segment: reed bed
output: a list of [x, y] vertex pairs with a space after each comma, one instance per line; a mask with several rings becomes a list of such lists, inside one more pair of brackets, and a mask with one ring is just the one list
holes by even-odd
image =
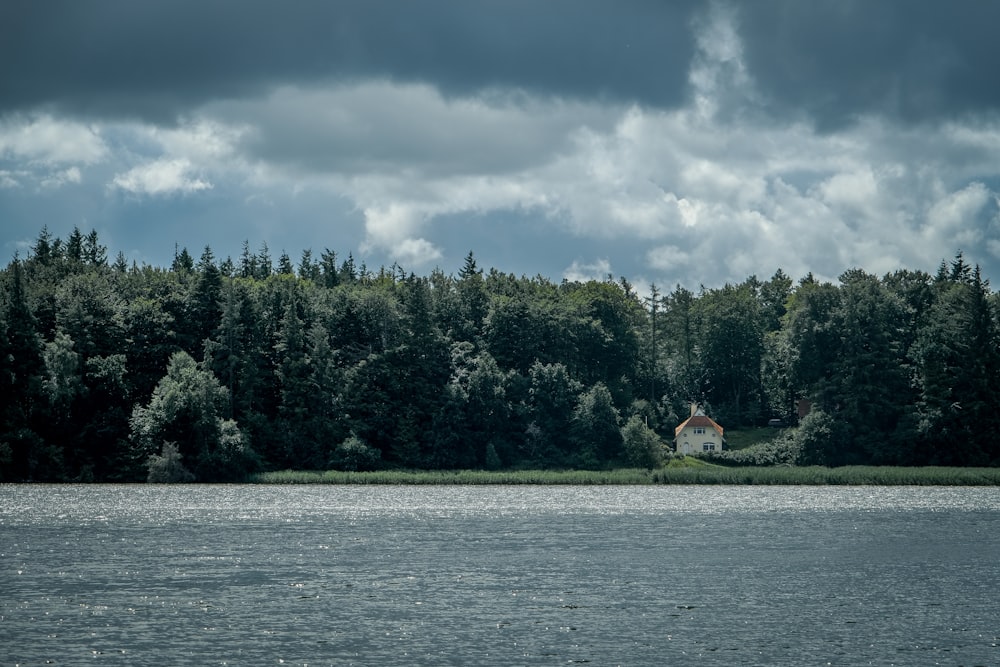
[[836, 468], [814, 467], [726, 467], [711, 465], [692, 465], [684, 467], [666, 467], [653, 470], [637, 469], [619, 469], [604, 471], [578, 470], [561, 470], [486, 471], [476, 470], [448, 471], [405, 471], [399, 470], [364, 472], [324, 471], [281, 471], [262, 473], [253, 476], [249, 482], [261, 484], [496, 485], [639, 485], [662, 484], [779, 485], [976, 486], [1000, 486], [1000, 468], [902, 467], [854, 466]]

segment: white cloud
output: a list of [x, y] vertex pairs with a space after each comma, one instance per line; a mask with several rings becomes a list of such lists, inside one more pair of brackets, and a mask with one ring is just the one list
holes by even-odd
[[220, 165], [224, 161], [233, 159], [235, 155], [235, 145], [253, 130], [245, 125], [230, 124], [204, 118], [200, 118], [172, 128], [149, 128], [149, 137], [160, 145], [165, 155], [187, 160], [200, 165]]
[[[532, 212], [547, 224], [559, 226], [582, 239], [642, 239], [652, 245], [646, 252], [647, 265], [689, 285], [739, 279], [781, 267], [795, 276], [809, 271], [833, 280], [845, 267], [862, 266], [879, 272], [898, 268], [900, 264], [933, 265], [961, 236], [935, 237], [930, 247], [917, 231], [924, 226], [938, 230], [950, 198], [970, 185], [954, 179], [939, 155], [943, 146], [962, 151], [970, 139], [952, 126], [937, 132], [926, 129], [922, 138], [869, 119], [833, 134], [819, 134], [802, 124], [776, 125], [759, 120], [708, 119], [690, 109], [668, 111], [632, 107], [582, 113], [581, 117], [603, 119], [600, 124], [575, 123], [571, 114], [554, 121], [565, 108], [536, 100], [516, 112], [515, 127], [531, 136], [554, 132], [524, 160], [489, 160], [477, 168], [476, 154], [489, 151], [494, 138], [484, 126], [443, 148], [437, 165], [432, 141], [376, 149], [396, 157], [381, 165], [357, 145], [348, 154], [292, 169], [280, 161], [269, 162], [263, 152], [249, 152], [245, 142], [267, 129], [258, 127], [242, 135], [237, 162], [252, 165], [256, 185], [277, 187], [320, 188], [354, 203], [365, 219], [365, 252], [385, 251], [394, 257], [432, 257], [439, 251], [433, 244], [435, 221], [441, 215], [506, 211]], [[467, 118], [454, 108], [472, 109], [475, 105], [458, 101], [425, 105], [420, 127], [431, 124], [435, 113], [442, 126]], [[372, 119], [366, 137], [388, 136], [399, 130], [386, 124], [389, 117]], [[351, 99], [351, 89], [337, 88], [336, 95], [351, 108], [364, 105]], [[425, 95], [423, 87], [398, 91], [399, 100]], [[701, 254], [715, 259], [710, 262], [693, 262], [689, 258]], [[603, 123], [612, 110], [618, 114], [616, 123]], [[392, 98], [392, 93], [380, 83], [379, 95]], [[427, 252], [413, 238], [428, 243], [435, 251]], [[979, 171], [997, 169], [983, 160]], [[976, 136], [993, 136], [980, 127]], [[321, 141], [340, 136], [337, 129]]]
[[96, 127], [76, 122], [57, 119], [44, 115], [28, 119], [17, 116], [0, 121], [0, 157], [24, 160], [33, 164], [55, 165], [68, 163], [93, 164], [104, 160], [108, 155], [108, 149]]
[[967, 224], [991, 200], [991, 194], [982, 182], [970, 184], [962, 190], [950, 193], [933, 204], [928, 211], [926, 216], [928, 228], [932, 230], [953, 230]]
[[[438, 221], [446, 216], [512, 213], [551, 228], [545, 236], [572, 235], [573, 250], [542, 271], [595, 278], [642, 258], [625, 271], [661, 284], [714, 285], [781, 268], [795, 277], [810, 271], [827, 280], [853, 265], [880, 272], [901, 266], [932, 267], [961, 247], [973, 259], [980, 247], [1000, 258], [997, 188], [1000, 177], [1000, 122], [986, 118], [904, 129], [873, 115], [836, 130], [817, 132], [808, 122], [767, 119], [740, 43], [735, 14], [719, 3], [696, 25], [698, 50], [689, 77], [691, 100], [685, 107], [666, 109], [534, 96], [522, 91], [491, 91], [484, 95], [446, 96], [428, 84], [402, 84], [385, 80], [279, 87], [252, 98], [216, 101], [193, 110], [173, 127], [127, 124], [86, 125], [44, 116], [0, 121], [0, 187], [8, 191], [95, 181], [86, 167], [100, 163], [110, 190], [162, 198], [219, 188], [245, 213], [250, 203], [263, 210], [254, 224], [256, 233], [285, 234], [291, 224], [332, 229], [330, 207], [365, 229], [351, 237], [365, 253], [380, 254], [412, 267], [441, 260], [445, 244]], [[291, 201], [302, 205], [293, 223], [282, 207]], [[582, 259], [565, 268], [572, 257], [602, 257], [591, 264]], [[486, 230], [501, 239], [504, 230]]]
[[986, 241], [986, 248], [988, 253], [995, 259], [1000, 259], [1000, 240], [996, 239], [990, 239]]
[[129, 193], [143, 195], [163, 196], [177, 193], [186, 194], [213, 188], [212, 183], [192, 175], [193, 167], [187, 159], [158, 160], [132, 168], [126, 172], [115, 176], [112, 182], [113, 186]]
[[391, 247], [396, 248], [410, 239], [411, 235], [419, 229], [421, 215], [418, 206], [399, 202], [392, 202], [384, 207], [374, 206], [363, 209], [368, 237], [366, 239], [366, 250]]
[[689, 75], [689, 80], [693, 93], [692, 111], [700, 118], [707, 120], [714, 118], [720, 111], [730, 111], [741, 108], [754, 97], [752, 81], [743, 58], [743, 46], [737, 30], [737, 18], [733, 7], [720, 2], [713, 2], [695, 26], [697, 50]]
[[0, 161], [8, 161], [17, 167], [13, 170], [0, 170], [0, 188], [7, 189], [30, 187], [39, 191], [55, 189], [67, 184], [79, 184], [82, 180], [81, 166], [91, 166], [105, 161], [110, 155], [110, 151], [103, 139], [98, 127], [42, 115], [34, 117], [13, 116], [0, 120]]
[[864, 211], [878, 195], [875, 177], [869, 165], [864, 165], [858, 171], [837, 173], [817, 186], [817, 191], [821, 199], [833, 207], [842, 207], [859, 211]]
[[975, 182], [961, 190], [949, 193], [932, 203], [927, 212], [923, 234], [926, 239], [945, 248], [953, 247], [955, 249], [973, 248], [981, 243], [984, 226], [978, 223], [983, 210], [988, 204], [996, 202], [996, 196], [983, 183]]
[[23, 172], [14, 172], [7, 170], [0, 170], [0, 188], [9, 189], [13, 189], [23, 187], [19, 179], [24, 177]]
[[427, 240], [419, 238], [417, 239], [406, 239], [394, 245], [391, 252], [391, 257], [403, 267], [417, 267], [427, 265], [443, 257], [440, 250]]
[[74, 166], [51, 173], [40, 182], [41, 186], [47, 188], [57, 188], [69, 183], [77, 184], [81, 183], [82, 177], [81, 171], [78, 167]]
[[[714, 284], [781, 267], [794, 275], [810, 271], [832, 278], [851, 265], [889, 269], [901, 261], [931, 262], [958, 238], [927, 230], [939, 230], [953, 196], [997, 170], [998, 126], [951, 124], [918, 132], [896, 129], [873, 117], [836, 132], [820, 134], [804, 123], [776, 124], [758, 112], [754, 81], [745, 64], [733, 12], [716, 4], [698, 27], [699, 50], [691, 69], [692, 101], [688, 107], [670, 110], [535, 98], [523, 93], [496, 91], [488, 95], [446, 98], [429, 85], [378, 81], [310, 87], [280, 87], [259, 98], [210, 103], [173, 129], [149, 128], [135, 130], [154, 152], [114, 177], [114, 187], [133, 193], [197, 192], [221, 181], [244, 188], [238, 200], [281, 201], [282, 193], [319, 192], [345, 201], [364, 218], [363, 253], [381, 253], [411, 265], [440, 259], [435, 226], [440, 217], [508, 211], [530, 215], [592, 244], [628, 239], [645, 244], [646, 267], [663, 272], [659, 280]], [[942, 155], [966, 150], [968, 171], [954, 172]], [[586, 276], [587, 265], [574, 265], [565, 271]]]
[[[690, 251], [686, 251], [675, 245], [667, 244], [650, 249], [647, 254], [647, 260], [649, 265], [654, 268], [663, 271], [670, 272], [687, 266], [691, 261]], [[709, 256], [708, 261], [714, 261], [713, 257]]]
[[570, 267], [566, 268], [563, 273], [563, 276], [566, 280], [584, 282], [592, 280], [601, 281], [605, 280], [609, 275], [613, 275], [610, 261], [604, 258], [600, 258], [591, 263], [584, 263], [579, 260], [574, 260]]

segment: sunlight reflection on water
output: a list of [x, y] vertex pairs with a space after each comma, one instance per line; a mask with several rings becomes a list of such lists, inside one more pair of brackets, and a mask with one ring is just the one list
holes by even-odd
[[52, 520], [105, 522], [118, 520], [157, 521], [289, 519], [300, 520], [331, 514], [346, 518], [366, 519], [374, 516], [461, 517], [521, 516], [535, 514], [659, 514], [677, 511], [706, 514], [734, 513], [899, 510], [957, 511], [1000, 510], [1000, 489], [993, 487], [939, 487], [733, 486], [472, 486], [319, 485], [287, 486], [195, 485], [185, 486], [147, 485], [0, 485], [0, 522], [11, 526], [21, 521]]
[[1000, 493], [994, 488], [841, 487], [238, 486], [0, 486], [0, 644], [12, 664], [204, 665], [209, 664], [408, 665], [613, 664], [997, 664], [1000, 572]]

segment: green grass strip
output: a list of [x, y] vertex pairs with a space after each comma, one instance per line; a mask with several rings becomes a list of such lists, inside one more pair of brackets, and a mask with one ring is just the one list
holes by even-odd
[[692, 465], [664, 467], [655, 470], [635, 469], [618, 469], [605, 471], [575, 470], [552, 471], [548, 470], [501, 471], [464, 470], [458, 471], [404, 471], [398, 470], [366, 472], [322, 471], [280, 471], [260, 473], [250, 479], [250, 483], [269, 484], [497, 485], [638, 485], [661, 484], [776, 485], [868, 485], [893, 486], [1000, 486], [1000, 468], [904, 467], [853, 466], [840, 468], [810, 467], [724, 467], [701, 463]]

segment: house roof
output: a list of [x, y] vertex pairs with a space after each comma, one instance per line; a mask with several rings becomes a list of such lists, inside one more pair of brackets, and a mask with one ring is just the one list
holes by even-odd
[[710, 418], [699, 410], [696, 414], [690, 417], [675, 428], [675, 437], [678, 436], [683, 429], [689, 426], [694, 427], [709, 427], [713, 428], [718, 432], [720, 436], [724, 437], [724, 429]]

